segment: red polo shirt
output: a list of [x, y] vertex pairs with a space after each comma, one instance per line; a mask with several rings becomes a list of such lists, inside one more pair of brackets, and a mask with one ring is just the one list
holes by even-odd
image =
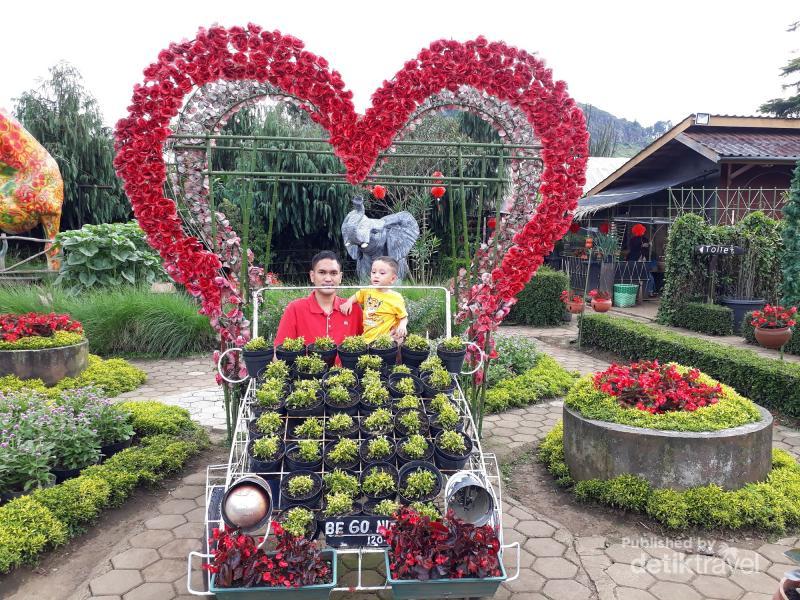
[[313, 343], [316, 338], [326, 336], [331, 337], [337, 345], [341, 343], [344, 337], [362, 334], [362, 312], [359, 305], [354, 304], [350, 315], [346, 316], [340, 312], [339, 307], [346, 300], [338, 296], [334, 297], [334, 308], [331, 314], [326, 314], [317, 301], [314, 290], [308, 297], [294, 300], [288, 304], [280, 321], [274, 342], [276, 346], [282, 343], [285, 338], [294, 338], [302, 336], [307, 344]]

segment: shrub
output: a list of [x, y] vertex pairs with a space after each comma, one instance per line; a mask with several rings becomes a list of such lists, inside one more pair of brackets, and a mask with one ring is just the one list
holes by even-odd
[[326, 363], [317, 355], [312, 354], [312, 355], [298, 357], [295, 362], [295, 368], [298, 373], [302, 373], [310, 375], [317, 375], [322, 373], [326, 367]]
[[386, 437], [381, 436], [367, 441], [367, 458], [374, 460], [381, 460], [389, 457], [392, 452], [392, 445]]
[[145, 372], [122, 359], [110, 359], [104, 360], [90, 354], [87, 368], [76, 377], [67, 377], [58, 382], [53, 389], [64, 390], [90, 386], [95, 386], [101, 388], [107, 397], [113, 397], [136, 388], [146, 381], [147, 377]]
[[403, 342], [403, 346], [407, 347], [408, 349], [416, 352], [420, 352], [429, 351], [430, 347], [428, 340], [424, 337], [420, 335], [411, 333], [407, 336]]
[[190, 417], [188, 410], [180, 407], [167, 405], [154, 401], [130, 401], [117, 405], [121, 410], [131, 415], [133, 429], [141, 436], [146, 436], [162, 434], [178, 435], [194, 428], [195, 426]]
[[504, 379], [522, 374], [535, 366], [540, 354], [536, 349], [535, 342], [529, 338], [517, 335], [507, 336], [502, 335], [495, 338], [495, 348], [498, 356], [490, 361], [488, 379], [489, 385], [493, 385]]
[[411, 369], [407, 365], [401, 364], [393, 367], [391, 373], [393, 375], [398, 375], [402, 374], [409, 375], [411, 374]]
[[442, 515], [438, 508], [431, 502], [413, 502], [410, 507], [417, 512], [420, 516], [424, 516], [433, 521], [442, 520]]
[[314, 518], [314, 513], [303, 507], [294, 507], [287, 511], [285, 516], [281, 523], [284, 529], [296, 537], [300, 537], [305, 535]]
[[371, 348], [383, 350], [387, 350], [392, 348], [396, 345], [392, 337], [387, 334], [376, 337], [370, 345]]
[[565, 394], [575, 381], [575, 375], [563, 369], [552, 357], [542, 354], [537, 359], [534, 367], [519, 376], [501, 381], [486, 392], [485, 411], [489, 413], [504, 411], [511, 407], [520, 407], [535, 403], [545, 398], [554, 398]]
[[438, 337], [445, 334], [445, 303], [442, 298], [441, 292], [437, 293], [426, 290], [418, 290], [428, 295], [417, 299], [410, 297], [412, 290], [403, 290], [406, 301], [406, 307], [408, 314], [408, 325], [409, 333], [416, 334], [421, 336]]
[[396, 487], [395, 478], [389, 473], [374, 467], [364, 476], [362, 488], [365, 493], [375, 496], [386, 494], [395, 491]]
[[405, 478], [405, 487], [402, 494], [408, 499], [421, 498], [429, 494], [433, 491], [436, 484], [436, 477], [434, 473], [429, 470], [422, 468], [418, 468], [408, 474]]
[[354, 423], [353, 417], [345, 413], [338, 413], [328, 418], [327, 430], [336, 433], [352, 430]]
[[376, 371], [381, 369], [383, 362], [380, 356], [365, 354], [360, 356], [357, 361], [357, 368], [363, 370], [371, 369]]
[[630, 360], [647, 359], [656, 359], [663, 362], [681, 362], [692, 365], [721, 382], [734, 388], [741, 394], [766, 407], [779, 410], [785, 414], [795, 416], [800, 415], [800, 365], [762, 357], [753, 352], [679, 334], [654, 326], [636, 322], [629, 319], [599, 315], [588, 315], [581, 318], [582, 338], [584, 344], [610, 351]]
[[337, 442], [331, 449], [328, 454], [330, 461], [336, 464], [345, 464], [353, 462], [358, 457], [358, 446], [355, 440], [347, 438], [343, 438]]
[[337, 516], [341, 516], [349, 514], [353, 511], [353, 498], [350, 494], [344, 493], [333, 493], [327, 495], [325, 499], [325, 507], [323, 511], [324, 515], [328, 517]]
[[32, 495], [33, 499], [49, 509], [52, 514], [67, 527], [71, 536], [83, 530], [81, 526], [93, 520], [108, 503], [111, 495], [111, 487], [108, 481], [95, 477], [81, 476], [68, 480], [59, 485], [38, 490]]
[[560, 298], [562, 291], [568, 289], [569, 282], [565, 273], [542, 266], [537, 271], [533, 278], [517, 296], [517, 301], [511, 310], [508, 319], [517, 323], [532, 326], [549, 326], [558, 325], [562, 320], [564, 312], [564, 306]]
[[273, 412], [265, 412], [256, 420], [256, 426], [259, 432], [263, 434], [270, 434], [278, 432], [283, 426], [283, 419], [279, 413]]
[[287, 485], [288, 491], [291, 496], [296, 498], [306, 496], [313, 490], [314, 484], [312, 478], [307, 475], [299, 475], [290, 479]]
[[405, 455], [413, 459], [418, 460], [423, 458], [427, 454], [429, 446], [425, 438], [419, 434], [412, 434], [402, 445], [402, 449]]
[[379, 431], [391, 426], [393, 422], [393, 418], [392, 414], [389, 410], [381, 408], [376, 410], [363, 420], [364, 426], [368, 431]]
[[386, 499], [379, 502], [374, 506], [373, 512], [378, 515], [385, 516], [391, 516], [400, 509], [400, 504], [394, 500]]
[[277, 379], [269, 385], [276, 386], [282, 389], [283, 385], [282, 383], [289, 377], [289, 368], [286, 362], [282, 360], [275, 360], [267, 364], [264, 370], [264, 387], [267, 386], [268, 381]]
[[5, 573], [20, 565], [33, 562], [37, 555], [48, 548], [65, 543], [68, 537], [67, 528], [44, 506], [28, 495], [11, 501], [0, 508], [0, 573]]
[[318, 439], [322, 438], [324, 429], [321, 418], [308, 417], [299, 425], [295, 426], [294, 431], [295, 437], [302, 438]]
[[336, 493], [345, 493], [354, 497], [359, 493], [359, 483], [356, 477], [340, 469], [334, 469], [334, 471], [326, 473], [323, 478], [326, 488], [329, 492]]
[[279, 347], [289, 352], [297, 352], [301, 351], [305, 349], [305, 343], [304, 338], [300, 337], [296, 338], [285, 338], [282, 342]]
[[326, 336], [315, 338], [313, 345], [315, 350], [322, 352], [329, 351], [336, 347], [333, 338]]
[[73, 332], [57, 331], [50, 337], [34, 336], [26, 337], [22, 337], [17, 340], [12, 342], [0, 341], [0, 350], [29, 350], [62, 347], [74, 345], [80, 343], [84, 338], [82, 334]]
[[302, 440], [298, 442], [298, 455], [303, 462], [310, 463], [315, 462], [320, 459], [321, 453], [319, 441], [308, 440]]
[[730, 308], [718, 305], [698, 302], [686, 302], [676, 308], [671, 323], [675, 326], [710, 335], [733, 335], [733, 312]]
[[781, 233], [783, 243], [785, 250], [781, 258], [782, 276], [781, 295], [783, 302], [789, 305], [800, 305], [800, 262], [798, 258], [800, 254], [800, 161], [795, 167], [787, 201], [782, 208], [783, 218], [783, 227]]
[[439, 348], [445, 351], [450, 352], [460, 352], [464, 350], [466, 346], [464, 340], [460, 337], [455, 336], [444, 339], [440, 344]]
[[253, 455], [258, 459], [263, 461], [270, 460], [276, 457], [280, 447], [280, 439], [276, 436], [257, 438], [253, 443], [252, 450]]
[[463, 436], [460, 432], [452, 431], [444, 431], [437, 440], [437, 446], [441, 449], [455, 456], [463, 456], [466, 452], [466, 444]]

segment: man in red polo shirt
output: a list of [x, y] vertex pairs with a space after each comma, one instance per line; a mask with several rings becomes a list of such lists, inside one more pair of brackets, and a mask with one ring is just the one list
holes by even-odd
[[346, 316], [340, 312], [339, 307], [346, 300], [337, 295], [337, 291], [330, 286], [340, 286], [342, 279], [341, 261], [333, 251], [323, 251], [312, 257], [310, 279], [315, 288], [308, 297], [296, 299], [288, 304], [281, 318], [274, 341], [276, 346], [281, 344], [285, 338], [303, 337], [306, 344], [313, 343], [316, 338], [327, 336], [332, 338], [337, 345], [341, 343], [344, 337], [362, 334], [362, 314], [359, 307], [354, 306], [352, 312]]

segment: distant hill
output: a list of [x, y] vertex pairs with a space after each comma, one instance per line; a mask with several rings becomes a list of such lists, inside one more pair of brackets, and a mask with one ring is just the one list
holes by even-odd
[[637, 122], [617, 117], [608, 112], [589, 104], [578, 103], [586, 117], [588, 130], [590, 134], [590, 156], [631, 157], [658, 137], [670, 129], [673, 124], [669, 121], [659, 121], [649, 127], [645, 127]]

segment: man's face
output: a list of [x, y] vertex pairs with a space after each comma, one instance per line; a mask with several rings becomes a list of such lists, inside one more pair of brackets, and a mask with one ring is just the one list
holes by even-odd
[[336, 294], [336, 290], [331, 288], [331, 286], [337, 286], [341, 284], [342, 278], [342, 273], [340, 265], [336, 260], [330, 259], [321, 259], [310, 272], [310, 279], [312, 284], [317, 288], [316, 292], [328, 295], [332, 295]]

